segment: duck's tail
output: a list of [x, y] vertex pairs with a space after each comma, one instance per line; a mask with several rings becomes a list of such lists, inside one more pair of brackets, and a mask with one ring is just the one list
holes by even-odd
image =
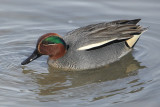
[[148, 28], [143, 28], [142, 27], [141, 32], [138, 32], [133, 34], [132, 33], [133, 37], [127, 40], [126, 41], [127, 45], [131, 48], [133, 48], [140, 37], [140, 36], [143, 32], [147, 31]]

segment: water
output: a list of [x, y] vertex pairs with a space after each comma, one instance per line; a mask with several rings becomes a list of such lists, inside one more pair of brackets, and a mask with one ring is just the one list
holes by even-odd
[[[4, 1], [0, 0], [0, 107], [6, 107], [10, 106], [15, 107], [45, 107], [43, 106], [52, 107], [54, 106], [59, 107], [67, 106], [68, 107], [98, 107], [96, 106], [105, 107], [133, 107], [138, 106], [155, 107], [159, 107], [160, 103], [160, 87], [159, 83], [160, 79], [160, 60], [159, 56], [160, 50], [160, 38], [159, 34], [160, 18], [159, 12], [160, 8], [160, 0], [113, 0], [115, 1], [109, 0], [59, 0], [55, 1], [51, 0], [13, 0], [15, 1], [7, 0]], [[31, 54], [34, 49], [38, 37], [49, 32], [55, 32], [63, 36], [67, 32], [73, 29], [90, 24], [121, 19], [133, 19], [135, 18], [140, 18], [143, 20], [139, 23], [145, 27], [149, 27], [149, 30], [143, 34], [135, 47], [133, 51], [119, 61], [106, 67], [99, 69], [80, 72], [67, 72], [61, 71], [57, 72], [53, 68], [49, 68], [47, 64], [47, 56], [44, 56], [26, 66], [21, 66], [20, 63]]]

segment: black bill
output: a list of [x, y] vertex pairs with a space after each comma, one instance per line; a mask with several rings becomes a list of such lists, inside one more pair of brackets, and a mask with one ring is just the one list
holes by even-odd
[[25, 60], [21, 63], [21, 65], [25, 65], [40, 57], [42, 55], [38, 53], [37, 49], [35, 49], [31, 56], [30, 56]]

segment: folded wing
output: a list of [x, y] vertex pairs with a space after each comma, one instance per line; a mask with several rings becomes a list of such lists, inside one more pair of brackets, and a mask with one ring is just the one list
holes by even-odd
[[[134, 20], [121, 20], [115, 21], [108, 23], [102, 23], [91, 25], [78, 29], [76, 29], [82, 33], [83, 33], [83, 37], [77, 40], [80, 43], [78, 48], [76, 49], [79, 50], [87, 50], [104, 45], [104, 44], [113, 43], [115, 42], [113, 41], [121, 41], [125, 40], [128, 43], [130, 43], [132, 40], [132, 44], [127, 44], [131, 47], [135, 44], [133, 42], [139, 38], [139, 36], [142, 32], [146, 30], [146, 29], [141, 27], [140, 25], [136, 25], [140, 20], [141, 19], [136, 19]], [[137, 39], [133, 40], [133, 37]]]

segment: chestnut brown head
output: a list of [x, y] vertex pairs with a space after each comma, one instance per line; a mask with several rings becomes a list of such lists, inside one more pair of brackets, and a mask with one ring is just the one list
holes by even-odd
[[65, 55], [65, 54], [67, 50], [67, 46], [65, 42], [58, 34], [54, 33], [48, 33], [43, 35], [38, 39], [36, 48], [30, 57], [29, 57], [20, 64], [24, 65], [27, 64], [36, 59], [42, 55], [49, 55], [50, 58], [55, 60]]

